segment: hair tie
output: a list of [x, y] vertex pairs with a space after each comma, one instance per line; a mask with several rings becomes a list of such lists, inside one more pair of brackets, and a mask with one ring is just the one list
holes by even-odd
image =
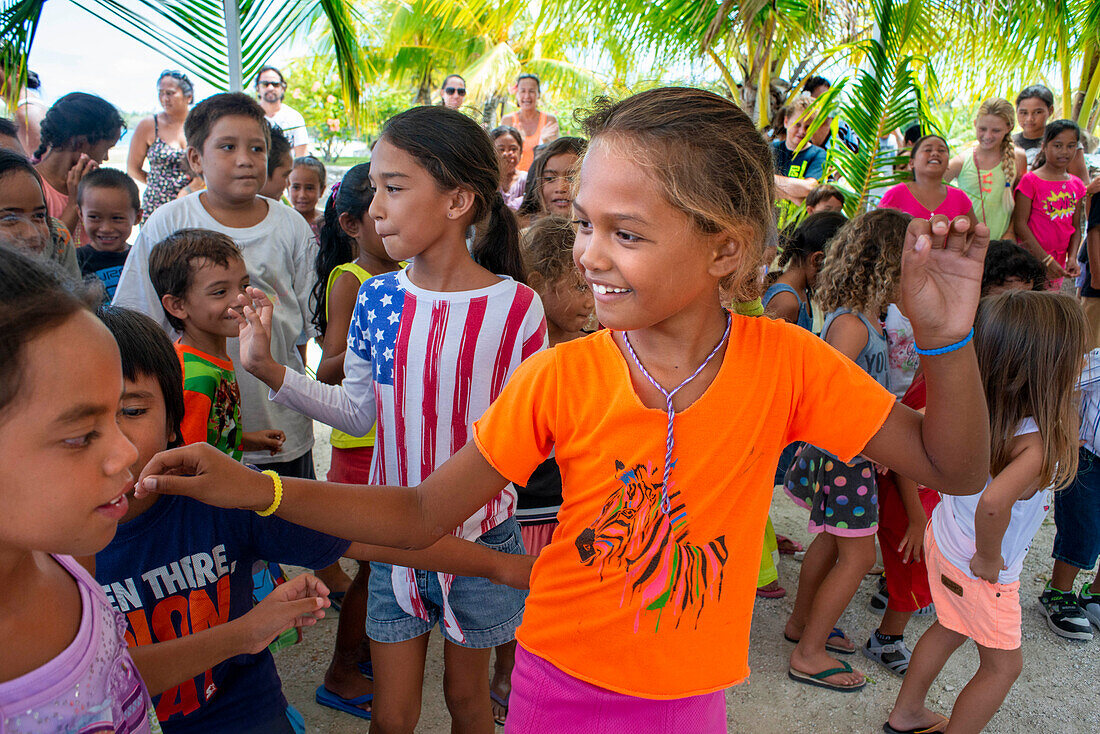
[[506, 207], [506, 203], [503, 196], [499, 190], [497, 190], [494, 195], [490, 202], [490, 205], [496, 208]]
[[336, 182], [330, 189], [330, 198], [334, 199], [337, 195], [341, 187], [342, 179]]

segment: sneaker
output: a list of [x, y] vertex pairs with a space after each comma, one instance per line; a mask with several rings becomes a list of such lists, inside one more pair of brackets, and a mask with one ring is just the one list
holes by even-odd
[[865, 657], [878, 663], [894, 674], [904, 676], [907, 671], [910, 662], [911, 654], [904, 642], [900, 639], [893, 643], [881, 644], [873, 632], [862, 650]]
[[872, 612], [878, 614], [884, 614], [888, 604], [889, 596], [884, 575], [878, 578], [877, 590], [873, 593], [869, 601], [869, 607]]
[[1100, 629], [1100, 594], [1089, 594], [1083, 589], [1079, 596], [1079, 604], [1088, 620], [1093, 625]]
[[1054, 589], [1048, 585], [1044, 590], [1039, 598], [1048, 625], [1053, 632], [1063, 638], [1088, 641], [1094, 639], [1089, 620], [1079, 603], [1078, 596], [1071, 591], [1067, 592]]

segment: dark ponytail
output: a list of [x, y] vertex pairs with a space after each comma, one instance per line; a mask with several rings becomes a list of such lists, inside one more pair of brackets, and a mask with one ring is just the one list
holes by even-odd
[[470, 118], [454, 110], [438, 106], [419, 106], [398, 114], [386, 122], [380, 137], [415, 158], [444, 190], [461, 187], [471, 190], [475, 197], [472, 213], [477, 233], [471, 255], [474, 261], [491, 272], [508, 276], [523, 283], [525, 275], [519, 248], [518, 224], [499, 193], [500, 183], [499, 159], [492, 141], [487, 133]]
[[1081, 136], [1081, 129], [1074, 121], [1066, 119], [1060, 119], [1049, 122], [1046, 126], [1040, 150], [1031, 168], [1032, 171], [1037, 170], [1045, 164], [1045, 146], [1060, 134], [1068, 130], [1073, 131], [1077, 137], [1077, 141], [1080, 142]]
[[778, 263], [779, 269], [785, 269], [790, 262], [803, 263], [817, 253], [826, 251], [827, 245], [848, 220], [842, 213], [831, 211], [814, 212], [804, 219], [791, 234], [785, 237]]
[[327, 285], [330, 274], [338, 266], [355, 260], [358, 256], [358, 245], [341, 227], [339, 219], [342, 214], [347, 214], [354, 219], [359, 220], [370, 206], [374, 194], [369, 179], [370, 163], [361, 163], [348, 170], [341, 181], [333, 187], [325, 207], [322, 226], [319, 233], [319, 245], [315, 262], [316, 282], [313, 288], [311, 302], [313, 306], [312, 322], [323, 337], [327, 326]]
[[89, 145], [118, 136], [126, 126], [117, 108], [98, 96], [74, 91], [58, 99], [49, 109], [41, 122], [41, 143], [31, 158], [38, 160], [51, 148], [64, 148], [70, 145], [75, 138], [83, 137]]

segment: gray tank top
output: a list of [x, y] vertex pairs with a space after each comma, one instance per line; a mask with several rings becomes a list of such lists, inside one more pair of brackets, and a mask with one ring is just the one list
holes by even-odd
[[868, 339], [866, 344], [855, 359], [856, 364], [884, 387], [888, 387], [887, 381], [888, 349], [886, 336], [882, 329], [868, 321], [863, 314], [848, 308], [841, 308], [828, 314], [825, 319], [821, 333], [822, 340], [826, 338], [830, 327], [835, 318], [842, 314], [854, 314], [862, 321], [868, 332]]

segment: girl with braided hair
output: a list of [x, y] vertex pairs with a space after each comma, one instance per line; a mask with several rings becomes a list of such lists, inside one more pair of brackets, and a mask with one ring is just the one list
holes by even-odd
[[1015, 123], [1014, 109], [1009, 101], [998, 97], [983, 101], [974, 120], [976, 145], [969, 150], [960, 153], [950, 160], [944, 180], [948, 182], [957, 179], [956, 184], [971, 200], [975, 217], [990, 228], [991, 238], [1015, 239], [1011, 218], [1013, 203], [1012, 187], [1028, 168], [1025, 154], [1013, 144], [1011, 133]]
[[43, 181], [49, 215], [58, 219], [86, 245], [88, 239], [77, 232], [78, 219], [77, 192], [81, 179], [108, 159], [108, 150], [118, 142], [125, 125], [117, 109], [107, 101], [97, 96], [79, 92], [73, 92], [62, 97], [51, 106], [41, 124], [41, 143], [32, 154], [32, 160]]

